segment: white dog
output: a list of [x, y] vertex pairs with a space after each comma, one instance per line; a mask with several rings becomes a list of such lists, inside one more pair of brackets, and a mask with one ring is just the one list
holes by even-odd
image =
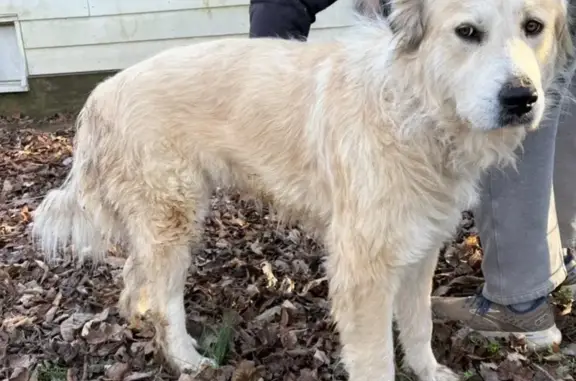
[[183, 293], [192, 247], [199, 242], [211, 192], [218, 186], [234, 187], [272, 200], [279, 209], [319, 230], [329, 253], [327, 263], [333, 312], [343, 345], [342, 356], [352, 381], [394, 381], [392, 321], [397, 321], [407, 364], [422, 381], [456, 380], [455, 374], [437, 362], [431, 348], [432, 325], [430, 305], [431, 284], [440, 245], [451, 237], [463, 211], [477, 201], [477, 183], [482, 171], [494, 164], [511, 164], [526, 131], [538, 126], [556, 80], [565, 73], [572, 46], [567, 26], [567, 10], [564, 0], [393, 0], [390, 24], [378, 18], [362, 18], [348, 36], [334, 42], [317, 43], [263, 39], [227, 39], [171, 49], [127, 69], [98, 85], [79, 114], [72, 170], [62, 187], [47, 194], [35, 215], [34, 233], [46, 253], [53, 254], [71, 244], [80, 256], [102, 257], [111, 243], [125, 243], [129, 254], [124, 273], [125, 285], [120, 304], [127, 317], [147, 313], [157, 325], [159, 341], [168, 360], [179, 370], [195, 370], [208, 361], [195, 350], [195, 341], [186, 333]]

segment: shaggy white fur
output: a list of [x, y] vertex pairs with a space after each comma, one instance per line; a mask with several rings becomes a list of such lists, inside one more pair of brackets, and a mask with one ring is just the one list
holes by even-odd
[[[342, 355], [352, 381], [393, 381], [395, 373], [392, 328], [393, 316], [397, 320], [408, 366], [424, 381], [456, 381], [455, 373], [438, 364], [431, 349], [432, 324], [430, 306], [431, 281], [441, 244], [452, 236], [462, 211], [477, 201], [477, 183], [482, 171], [490, 166], [511, 164], [526, 131], [537, 127], [556, 79], [563, 74], [573, 47], [567, 29], [565, 2], [561, 0], [395, 0], [389, 24], [377, 17], [362, 17], [346, 37], [334, 42], [320, 43], [259, 39], [226, 39], [170, 49], [125, 70], [98, 85], [79, 114], [72, 169], [62, 188], [49, 192], [35, 214], [34, 235], [49, 256], [71, 244], [79, 256], [102, 257], [113, 242], [126, 244], [129, 254], [124, 273], [125, 285], [120, 303], [127, 317], [147, 313], [158, 325], [160, 343], [168, 360], [179, 369], [196, 369], [208, 361], [199, 355], [185, 329], [183, 295], [191, 247], [201, 239], [202, 221], [208, 209], [208, 199], [216, 186], [235, 187], [272, 201], [288, 217], [298, 218], [319, 233], [329, 253], [327, 263], [333, 312], [343, 346]], [[499, 92], [513, 79], [532, 82], [538, 97], [528, 115], [514, 122], [503, 122]], [[526, 25], [533, 20], [543, 27], [536, 35]], [[479, 33], [479, 39], [466, 38], [467, 26]]]

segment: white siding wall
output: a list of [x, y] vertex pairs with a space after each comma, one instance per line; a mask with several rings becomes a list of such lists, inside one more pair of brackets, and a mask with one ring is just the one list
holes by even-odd
[[[0, 0], [0, 15], [15, 15], [21, 35], [28, 75], [35, 76], [89, 72], [121, 69], [169, 47], [217, 38], [245, 36], [249, 27], [248, 0]], [[340, 0], [318, 16], [309, 39], [331, 38], [351, 23], [350, 0]]]

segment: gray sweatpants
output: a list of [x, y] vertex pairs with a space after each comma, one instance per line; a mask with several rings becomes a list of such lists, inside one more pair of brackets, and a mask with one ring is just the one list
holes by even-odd
[[[485, 282], [483, 293], [487, 299], [500, 304], [524, 303], [547, 295], [565, 280], [566, 274], [563, 259], [563, 248], [573, 247], [576, 237], [576, 102], [566, 100], [562, 108], [547, 117], [538, 131], [528, 134], [523, 150], [519, 150], [517, 169], [509, 168], [503, 170], [493, 169], [484, 178], [480, 206], [474, 211], [484, 252], [483, 267]], [[573, 77], [570, 92], [576, 95], [576, 81]]]

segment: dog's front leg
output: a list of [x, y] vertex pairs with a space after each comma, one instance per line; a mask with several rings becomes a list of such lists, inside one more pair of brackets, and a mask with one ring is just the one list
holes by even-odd
[[332, 310], [340, 335], [342, 346], [342, 358], [349, 374], [349, 381], [395, 381], [395, 371], [392, 327], [393, 309], [393, 299], [397, 289], [397, 278], [380, 256], [365, 251], [366, 245], [355, 237], [345, 234], [329, 244], [330, 253], [328, 261], [328, 270], [330, 278], [330, 292], [332, 303]]
[[404, 266], [401, 281], [402, 286], [399, 290], [394, 305], [395, 318], [399, 331], [399, 337], [405, 352], [405, 365], [412, 369], [421, 381], [457, 381], [458, 377], [448, 368], [438, 363], [432, 351], [432, 336], [433, 326], [431, 308], [432, 279], [437, 263], [437, 250], [430, 255], [417, 263]]

